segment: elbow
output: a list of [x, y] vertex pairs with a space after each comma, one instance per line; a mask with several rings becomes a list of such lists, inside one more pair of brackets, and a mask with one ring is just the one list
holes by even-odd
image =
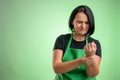
[[56, 74], [61, 74], [62, 73], [60, 69], [59, 71], [59, 68], [57, 66], [53, 66], [53, 69]]
[[57, 74], [61, 74], [62, 73], [56, 70], [53, 71]]
[[92, 73], [88, 73], [87, 75], [92, 78], [96, 77], [99, 73], [100, 72], [94, 72]]
[[87, 75], [90, 77], [93, 78], [97, 76], [97, 74], [96, 74]]
[[54, 71], [56, 74], [60, 74], [60, 72], [56, 69], [54, 69]]

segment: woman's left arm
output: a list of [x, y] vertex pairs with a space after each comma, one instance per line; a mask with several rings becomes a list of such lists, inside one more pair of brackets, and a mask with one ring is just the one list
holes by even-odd
[[87, 75], [91, 77], [96, 77], [99, 73], [100, 61], [100, 57], [96, 55], [93, 55], [87, 58], [87, 65], [86, 63], [87, 69]]
[[92, 43], [88, 43], [84, 48], [86, 56], [86, 63], [85, 63], [87, 67], [87, 71], [86, 71], [88, 76], [92, 77], [96, 77], [99, 73], [100, 62], [101, 60], [100, 56], [99, 56], [95, 54], [97, 49], [97, 47], [95, 43], [93, 41]]

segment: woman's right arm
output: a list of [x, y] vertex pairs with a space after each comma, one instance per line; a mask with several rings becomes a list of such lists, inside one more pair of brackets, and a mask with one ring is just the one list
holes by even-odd
[[85, 57], [80, 58], [66, 62], [62, 62], [63, 51], [59, 49], [55, 49], [57, 50], [53, 50], [53, 61], [52, 61], [54, 72], [58, 74], [64, 73], [70, 71], [83, 64], [84, 62], [85, 64]]

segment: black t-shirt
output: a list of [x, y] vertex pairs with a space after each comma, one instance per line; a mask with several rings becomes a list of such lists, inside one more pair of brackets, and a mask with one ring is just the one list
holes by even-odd
[[[63, 54], [64, 54], [68, 44], [71, 34], [63, 34], [65, 35], [61, 35], [57, 38], [55, 43], [54, 46], [53, 50], [58, 49], [63, 50]], [[70, 47], [72, 48], [79, 49], [83, 49], [86, 44], [86, 43], [85, 39], [84, 41], [77, 41], [72, 38], [72, 41]], [[101, 58], [101, 46], [99, 41], [91, 37], [88, 37], [88, 41], [89, 43], [94, 41], [95, 42], [97, 46], [96, 55], [100, 56]]]

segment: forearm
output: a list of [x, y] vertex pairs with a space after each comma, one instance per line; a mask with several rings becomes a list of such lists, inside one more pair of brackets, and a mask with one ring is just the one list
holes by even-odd
[[95, 60], [93, 64], [87, 65], [87, 75], [91, 77], [96, 77], [99, 73], [100, 60], [101, 59], [97, 56], [93, 56], [95, 57]]
[[54, 64], [56, 65], [53, 66], [55, 73], [60, 74], [60, 73], [64, 73], [72, 70], [81, 65], [82, 65], [81, 59], [79, 58], [71, 61], [65, 62], [58, 62]]

